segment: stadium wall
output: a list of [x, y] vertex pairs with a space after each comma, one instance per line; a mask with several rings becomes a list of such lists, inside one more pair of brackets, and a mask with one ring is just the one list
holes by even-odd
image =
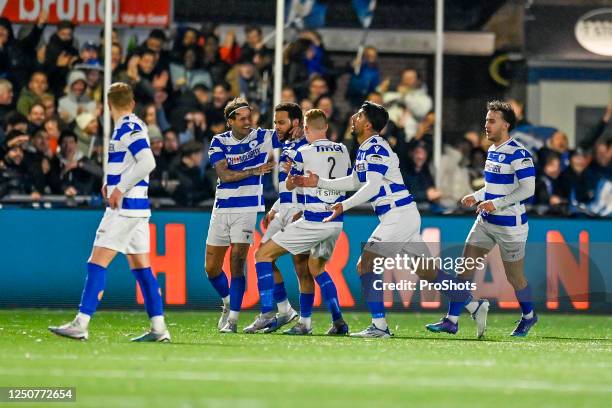
[[[2, 259], [0, 270], [0, 308], [30, 307], [75, 308], [78, 304], [85, 275], [85, 265], [103, 210], [49, 210], [1, 209], [0, 214], [0, 244]], [[611, 313], [612, 309], [610, 290], [612, 283], [610, 232], [612, 228], [612, 220], [536, 218], [531, 220], [526, 262], [526, 272], [540, 310], [545, 308], [550, 311]], [[205, 239], [210, 218], [209, 211], [155, 211], [151, 221], [152, 264], [160, 279], [166, 306], [178, 309], [217, 309], [220, 303], [203, 271]], [[377, 218], [371, 215], [350, 214], [345, 218], [344, 229], [327, 269], [337, 285], [341, 304], [346, 308], [362, 308], [359, 280], [354, 270], [363, 244], [377, 223]], [[474, 218], [462, 216], [425, 216], [422, 220], [423, 234], [433, 253], [442, 256], [460, 256], [464, 240], [472, 225]], [[138, 308], [142, 302], [125, 259], [120, 256], [110, 267], [102, 308]], [[512, 310], [518, 307], [511, 288], [506, 282], [498, 251], [488, 258], [489, 268], [475, 277], [479, 295], [496, 301], [497, 309]], [[402, 291], [388, 297], [388, 305], [398, 309], [425, 310], [441, 310], [444, 306], [436, 292]], [[253, 249], [249, 254], [246, 292], [243, 304], [244, 308], [256, 307], [258, 300], [253, 254]], [[284, 256], [278, 264], [285, 277], [290, 300], [297, 305], [297, 283], [289, 257]], [[260, 242], [262, 228], [260, 224], [254, 240]], [[320, 295], [317, 290], [316, 305], [320, 305]]]

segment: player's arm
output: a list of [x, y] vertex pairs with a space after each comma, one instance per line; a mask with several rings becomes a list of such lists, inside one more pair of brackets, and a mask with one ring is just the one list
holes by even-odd
[[272, 170], [274, 166], [274, 162], [268, 162], [256, 167], [243, 170], [230, 170], [226, 159], [222, 159], [217, 161], [214, 165], [215, 170], [219, 179], [223, 182], [234, 182], [239, 181], [251, 176], [256, 176], [268, 173]]
[[366, 182], [349, 198], [341, 202], [344, 211], [347, 211], [352, 208], [366, 202], [378, 194], [383, 182], [384, 175], [376, 171], [366, 171]]
[[469, 194], [462, 198], [461, 203], [463, 206], [467, 207], [471, 207], [476, 204], [484, 200], [485, 198], [485, 187], [484, 187], [471, 194]]
[[353, 173], [347, 176], [334, 179], [327, 179], [318, 177], [317, 183], [317, 187], [329, 190], [346, 191], [353, 191], [357, 190], [361, 187], [361, 183], [358, 179], [357, 173], [353, 171]]

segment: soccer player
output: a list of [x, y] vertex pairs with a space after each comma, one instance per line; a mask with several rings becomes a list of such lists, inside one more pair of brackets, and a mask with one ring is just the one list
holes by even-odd
[[50, 331], [58, 335], [75, 339], [87, 339], [89, 322], [103, 296], [107, 268], [118, 252], [124, 253], [143, 294], [146, 309], [151, 321], [151, 331], [131, 340], [140, 342], [171, 341], [164, 319], [162, 298], [158, 282], [151, 269], [149, 255], [150, 249], [149, 226], [150, 210], [148, 198], [148, 186], [149, 174], [155, 167], [155, 160], [150, 148], [147, 126], [132, 112], [135, 105], [133, 91], [128, 84], [118, 82], [111, 85], [108, 92], [109, 107], [115, 126], [109, 145], [108, 166], [105, 183], [102, 189], [103, 195], [108, 202], [108, 206], [97, 230], [92, 252], [87, 264], [87, 274], [79, 308], [79, 312], [73, 321], [58, 327], [49, 327]]
[[[372, 324], [361, 332], [350, 334], [355, 337], [378, 338], [387, 338], [391, 336], [385, 316], [385, 310], [382, 290], [376, 290], [375, 282], [380, 279], [373, 272], [374, 259], [378, 257], [392, 257], [403, 252], [408, 253], [412, 256], [421, 256], [429, 253], [420, 235], [420, 215], [412, 196], [404, 184], [399, 168], [399, 160], [385, 139], [379, 136], [388, 121], [388, 114], [384, 107], [371, 102], [365, 102], [360, 109], [352, 118], [352, 131], [360, 144], [352, 174], [348, 177], [321, 179], [314, 171], [302, 177], [296, 177], [291, 181], [296, 185], [304, 187], [317, 186], [324, 189], [346, 191], [358, 190], [351, 198], [337, 202], [332, 207], [332, 212], [325, 222], [331, 222], [351, 208], [370, 201], [381, 222], [370, 236], [358, 263], [357, 268], [361, 280], [363, 293], [372, 317]], [[441, 292], [449, 298], [452, 311], [456, 318], [467, 303], [473, 308], [473, 316], [478, 324], [484, 320], [480, 317], [485, 313], [485, 326], [487, 309], [478, 307], [482, 302], [473, 301], [468, 290], [453, 289]], [[433, 282], [457, 283], [456, 278], [435, 269], [428, 263], [414, 272], [421, 278]]]
[[[478, 215], [466, 241], [463, 258], [475, 258], [486, 256], [495, 245], [499, 245], [507, 280], [513, 287], [522, 311], [522, 316], [511, 336], [525, 337], [538, 320], [533, 307], [531, 288], [524, 274], [524, 259], [528, 228], [527, 217], [524, 202], [534, 195], [535, 185], [535, 170], [531, 154], [522, 145], [508, 134], [516, 126], [516, 116], [510, 104], [499, 101], [491, 101], [487, 105], [485, 129], [487, 139], [493, 143], [489, 148], [484, 170], [485, 186], [476, 192], [463, 198], [462, 204], [468, 207], [478, 204], [476, 210]], [[428, 325], [429, 330], [439, 332], [456, 332], [455, 323], [443, 318], [440, 322]], [[476, 269], [471, 268], [460, 276], [465, 280], [471, 280]]]
[[[263, 225], [267, 229], [261, 240], [260, 246], [266, 243], [275, 234], [300, 217], [302, 213], [303, 195], [296, 190], [289, 191], [286, 186], [287, 172], [284, 165], [293, 160], [298, 148], [308, 143], [302, 132], [302, 109], [297, 103], [281, 103], [274, 108], [274, 126], [280, 140], [283, 140], [282, 151], [280, 158], [278, 179], [279, 183], [279, 198], [263, 220]], [[254, 333], [260, 331], [267, 333], [273, 332], [297, 318], [298, 314], [289, 304], [282, 277], [274, 261], [272, 265], [274, 276], [274, 287], [273, 296], [279, 311], [266, 327], [259, 327], [257, 319], [250, 325], [242, 330], [246, 333]], [[308, 269], [308, 253], [304, 254], [293, 255], [293, 260], [300, 287], [310, 293], [314, 293], [314, 281]]]
[[[244, 273], [246, 258], [252, 241], [258, 212], [264, 211], [263, 188], [263, 175], [270, 172], [275, 166], [273, 162], [269, 162], [273, 148], [282, 147], [274, 130], [251, 129], [251, 108], [245, 99], [237, 98], [229, 102], [224, 109], [224, 115], [231, 130], [214, 136], [209, 149], [210, 164], [215, 168], [218, 178], [215, 200], [207, 237], [206, 248], [205, 269], [209, 280], [223, 301], [223, 309], [217, 328], [223, 333], [236, 333], [238, 319], [246, 284]], [[229, 285], [226, 275], [222, 269], [225, 255], [231, 243], [230, 261], [231, 285]], [[278, 293], [286, 293], [283, 287], [278, 289]]]
[[[261, 306], [261, 312], [255, 323], [259, 327], [266, 327], [274, 317], [272, 309], [273, 278], [272, 273], [272, 262], [287, 252], [294, 255], [309, 253], [309, 268], [321, 289], [322, 296], [332, 314], [333, 323], [327, 334], [331, 335], [348, 333], [348, 326], [344, 321], [340, 311], [336, 287], [328, 273], [324, 271], [324, 265], [331, 256], [336, 242], [342, 230], [342, 217], [336, 218], [332, 223], [321, 222], [332, 213], [328, 210], [332, 204], [344, 199], [344, 194], [339, 191], [326, 190], [315, 187], [304, 189], [304, 206], [303, 217], [287, 226], [284, 230], [278, 232], [260, 248], [256, 255], [256, 266]], [[326, 136], [328, 126], [326, 117], [322, 110], [313, 109], [306, 112], [304, 119], [304, 128], [309, 144], [299, 148], [294, 158], [291, 175], [301, 174], [305, 171], [315, 171], [326, 174], [331, 178], [344, 177], [351, 171], [349, 153], [344, 145], [329, 141]], [[300, 286], [300, 319], [294, 327], [284, 332], [285, 334], [304, 335], [312, 333], [311, 315], [314, 298], [314, 288], [306, 293], [306, 288]], [[290, 191], [295, 188], [289, 176], [286, 187]]]

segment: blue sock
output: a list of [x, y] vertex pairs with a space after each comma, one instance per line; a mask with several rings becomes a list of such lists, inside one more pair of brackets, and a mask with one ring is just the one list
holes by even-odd
[[286, 300], [287, 298], [287, 294], [285, 289], [284, 282], [279, 282], [281, 283], [275, 283], [274, 286], [273, 292], [274, 302], [276, 303], [280, 303]]
[[163, 303], [158, 282], [150, 267], [146, 267], [148, 268], [133, 269], [132, 272], [140, 286], [141, 291], [144, 299], [145, 309], [150, 317], [163, 315]]
[[231, 285], [229, 289], [230, 295], [230, 311], [240, 311], [243, 298], [245, 292], [246, 280], [247, 279], [243, 276], [239, 277], [232, 277], [231, 281]]
[[314, 301], [314, 293], [309, 294], [307, 293], [300, 293], [300, 316], [306, 318], [311, 317], [312, 313], [312, 309]]
[[342, 314], [340, 310], [336, 286], [335, 285], [328, 273], [324, 271], [324, 272], [317, 276], [315, 279], [320, 287], [322, 296], [325, 301], [332, 316], [332, 322], [342, 318]]
[[[448, 315], [453, 316], [459, 316], [461, 313], [464, 307], [472, 298], [470, 291], [465, 289], [452, 289], [450, 288], [446, 290], [440, 290], [440, 292], [448, 298], [449, 302], [448, 311]], [[435, 281], [437, 283], [446, 284], [448, 287], [451, 283], [465, 285], [467, 281], [462, 281], [442, 271], [438, 271]]]
[[261, 305], [261, 313], [267, 313], [273, 311], [273, 300], [274, 282], [272, 264], [271, 262], [256, 262], [256, 270], [258, 281], [258, 287]]
[[516, 297], [519, 302], [523, 315], [526, 315], [530, 313], [534, 310], [533, 306], [531, 288], [529, 284], [521, 290], [515, 290]]
[[213, 278], [208, 278], [210, 282], [221, 298], [226, 298], [229, 294], [229, 287], [227, 277], [225, 273], [222, 270], [219, 275]]
[[79, 307], [79, 311], [90, 316], [94, 314], [101, 298], [105, 287], [105, 282], [106, 268], [93, 263], [87, 263], [87, 275]]
[[385, 309], [383, 299], [383, 290], [376, 290], [373, 286], [375, 281], [382, 279], [372, 272], [368, 272], [360, 276], [362, 287], [362, 291], [369, 310], [371, 314], [372, 318], [385, 318]]

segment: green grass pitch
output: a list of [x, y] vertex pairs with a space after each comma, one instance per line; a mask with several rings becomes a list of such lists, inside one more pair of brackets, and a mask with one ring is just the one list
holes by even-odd
[[[0, 315], [0, 386], [73, 386], [77, 388], [77, 403], [53, 403], [53, 407], [67, 406], [108, 407], [138, 406], [155, 407], [301, 407], [318, 408], [328, 406], [367, 407], [573, 407], [609, 407], [612, 400], [612, 316], [544, 314], [528, 338], [515, 339], [508, 336], [518, 315], [491, 313], [486, 340], [474, 340], [474, 321], [463, 315], [458, 336], [438, 335], [424, 331], [424, 324], [437, 320], [439, 314], [393, 313], [387, 316], [396, 337], [384, 340], [329, 338], [323, 335], [328, 326], [328, 316], [322, 312], [313, 314], [315, 334], [307, 337], [290, 337], [279, 334], [266, 335], [220, 334], [216, 331], [217, 312], [168, 312], [167, 317], [173, 339], [171, 344], [136, 344], [128, 342], [130, 337], [140, 334], [148, 325], [143, 312], [100, 311], [90, 325], [90, 341], [81, 342], [60, 338], [47, 332], [47, 326], [62, 323], [74, 317], [71, 311], [21, 310], [1, 310]], [[370, 322], [367, 314], [348, 311], [345, 316], [352, 330], [362, 329]], [[251, 322], [254, 312], [244, 312], [238, 329]], [[28, 406], [11, 403], [3, 405]]]

